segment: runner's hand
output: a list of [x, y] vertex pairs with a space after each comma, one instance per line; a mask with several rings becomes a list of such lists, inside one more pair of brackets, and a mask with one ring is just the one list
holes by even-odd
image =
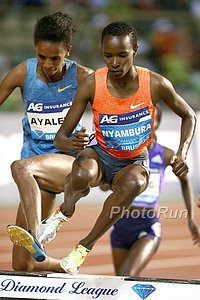
[[84, 126], [81, 131], [77, 132], [75, 132], [73, 137], [72, 140], [73, 149], [74, 151], [78, 151], [78, 152], [82, 150], [88, 145], [89, 141], [89, 136], [86, 132], [86, 128]]
[[174, 173], [178, 178], [183, 179], [184, 179], [189, 171], [189, 170], [188, 166], [186, 162], [180, 155], [175, 154], [173, 155], [172, 156], [170, 160], [170, 164], [172, 167], [172, 169]]

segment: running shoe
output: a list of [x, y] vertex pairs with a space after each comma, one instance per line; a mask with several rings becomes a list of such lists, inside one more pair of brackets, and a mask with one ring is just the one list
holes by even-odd
[[38, 229], [38, 233], [37, 237], [39, 242], [43, 244], [48, 243], [54, 239], [55, 238], [58, 231], [65, 222], [69, 220], [70, 219], [61, 213], [60, 208], [59, 206], [54, 212], [54, 213], [42, 221]]
[[13, 244], [17, 246], [22, 246], [26, 248], [31, 254], [34, 259], [39, 262], [41, 262], [45, 260], [46, 259], [46, 255], [42, 246], [31, 231], [26, 231], [25, 229], [15, 225], [8, 225], [6, 229], [8, 235]]
[[91, 250], [89, 250], [80, 244], [77, 244], [74, 249], [70, 252], [68, 256], [63, 258], [60, 262], [60, 267], [67, 273], [73, 275], [77, 274], [80, 268], [80, 267], [85, 260], [90, 251]]

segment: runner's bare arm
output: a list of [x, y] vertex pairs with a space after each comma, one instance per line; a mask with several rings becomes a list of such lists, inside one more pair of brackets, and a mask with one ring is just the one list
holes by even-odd
[[184, 179], [180, 179], [181, 187], [184, 200], [188, 213], [188, 226], [192, 236], [193, 242], [194, 240], [194, 246], [196, 243], [199, 247], [200, 245], [200, 233], [197, 223], [196, 225], [194, 210], [194, 202], [195, 204], [194, 197], [191, 183], [189, 180], [187, 175]]
[[182, 179], [187, 174], [187, 170], [182, 168], [182, 164], [185, 160], [195, 131], [196, 123], [196, 115], [192, 109], [187, 103], [175, 90], [172, 84], [169, 80], [162, 76], [156, 73], [151, 72], [151, 88], [152, 98], [155, 105], [159, 100], [163, 100], [169, 108], [173, 111], [182, 119], [180, 137], [180, 141], [178, 149], [176, 153], [171, 160], [171, 164], [173, 164], [173, 172], [178, 176], [182, 176]]
[[[184, 179], [179, 178], [179, 180], [181, 185], [181, 189], [185, 205], [186, 208], [188, 213], [188, 227], [191, 233], [194, 244], [196, 244], [200, 245], [200, 233], [197, 225], [195, 220], [194, 213], [194, 196], [191, 183], [187, 175]], [[166, 166], [170, 165], [170, 161], [172, 156], [175, 152], [173, 150], [166, 147], [164, 147], [164, 154], [165, 162]]]
[[21, 94], [23, 91], [24, 83], [26, 76], [26, 62], [22, 62], [10, 71], [3, 79], [0, 84], [0, 105], [2, 104], [15, 89], [15, 88], [19, 87], [21, 91]]
[[[89, 102], [94, 98], [94, 72], [81, 82], [75, 95], [74, 100], [72, 106], [66, 116], [63, 123], [58, 131], [54, 140], [54, 144], [59, 150], [63, 152], [67, 152], [77, 150], [77, 141], [69, 138], [74, 129], [81, 118], [85, 110], [88, 103]], [[88, 136], [84, 131], [80, 138], [79, 142], [85, 143], [85, 142], [88, 137]]]

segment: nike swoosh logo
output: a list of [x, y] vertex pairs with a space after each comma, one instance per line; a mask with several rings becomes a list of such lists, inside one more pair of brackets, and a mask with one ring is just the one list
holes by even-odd
[[62, 92], [67, 89], [71, 87], [73, 85], [71, 84], [62, 88], [58, 87], [58, 91], [59, 93]]
[[143, 103], [140, 103], [136, 105], [131, 104], [130, 107], [132, 109], [134, 109], [140, 106], [146, 102], [141, 102]]

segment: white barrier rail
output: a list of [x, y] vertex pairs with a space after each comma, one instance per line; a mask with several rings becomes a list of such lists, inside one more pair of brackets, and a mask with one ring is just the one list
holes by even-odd
[[74, 300], [78, 299], [85, 300], [96, 299], [103, 300], [123, 300], [142, 300], [146, 299], [151, 300], [190, 300], [188, 299], [199, 300], [200, 290], [200, 281], [196, 280], [187, 281], [183, 280], [140, 278], [110, 276], [84, 275], [78, 275], [74, 276], [58, 273], [45, 274], [12, 272], [0, 271], [0, 298], [3, 299], [51, 299], [55, 300], [57, 299]]

